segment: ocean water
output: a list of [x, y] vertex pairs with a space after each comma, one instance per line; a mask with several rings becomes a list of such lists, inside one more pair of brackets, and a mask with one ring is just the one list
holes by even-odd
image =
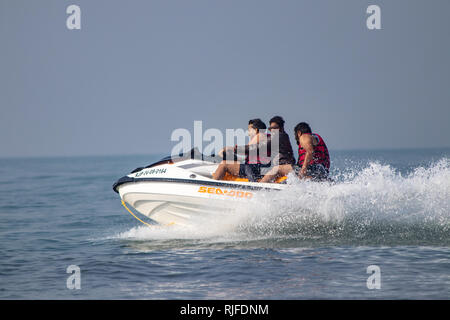
[[[352, 151], [332, 151], [332, 174], [337, 184], [320, 184], [289, 179], [290, 188], [286, 191], [266, 194], [263, 200], [250, 207], [243, 207], [228, 219], [215, 219], [205, 224], [189, 227], [148, 227], [133, 218], [121, 205], [119, 197], [112, 189], [112, 183], [133, 169], [159, 159], [158, 155], [140, 156], [0, 159], [0, 299], [450, 299], [450, 149], [416, 149], [418, 150]], [[80, 269], [80, 289], [69, 289], [67, 283], [72, 274], [66, 271], [73, 264]], [[377, 266], [379, 272], [373, 275], [369, 266]], [[378, 288], [369, 285], [375, 275]]]

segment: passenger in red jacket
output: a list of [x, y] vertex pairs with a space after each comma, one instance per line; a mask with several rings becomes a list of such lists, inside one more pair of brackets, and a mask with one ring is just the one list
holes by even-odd
[[330, 164], [330, 156], [326, 144], [320, 135], [316, 133], [312, 133], [310, 126], [306, 122], [302, 122], [296, 125], [294, 130], [297, 143], [299, 156], [296, 170], [298, 174], [299, 178], [307, 178], [319, 181], [329, 180], [328, 179]]

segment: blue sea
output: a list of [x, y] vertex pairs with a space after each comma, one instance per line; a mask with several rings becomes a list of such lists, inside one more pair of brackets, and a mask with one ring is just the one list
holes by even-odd
[[[353, 151], [331, 151], [334, 185], [290, 180], [288, 190], [271, 194], [251, 208], [242, 208], [226, 225], [219, 219], [211, 220], [211, 226], [186, 227], [148, 227], [132, 217], [122, 206], [118, 195], [111, 188], [116, 180], [137, 167], [148, 165], [164, 155], [32, 158], [0, 158], [0, 299], [450, 299], [450, 149], [403, 150]], [[77, 276], [79, 287], [70, 286], [73, 276]], [[79, 273], [71, 273], [71, 266], [77, 266]]]

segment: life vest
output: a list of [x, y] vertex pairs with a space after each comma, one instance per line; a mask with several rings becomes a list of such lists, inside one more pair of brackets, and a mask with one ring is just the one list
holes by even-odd
[[[312, 159], [308, 165], [315, 164], [321, 164], [327, 169], [329, 169], [330, 165], [330, 159], [328, 150], [326, 145], [324, 141], [321, 136], [315, 133], [310, 134], [318, 140], [318, 144], [314, 146], [314, 150]], [[299, 155], [298, 164], [301, 168], [302, 167], [306, 156], [306, 150], [302, 148], [302, 147], [299, 142], [299, 147], [298, 151]], [[308, 134], [310, 133], [305, 133]]]
[[[269, 164], [271, 160], [270, 148], [265, 148], [268, 150], [261, 150], [262, 155], [261, 153], [260, 155], [260, 148], [258, 144], [258, 149], [257, 147], [256, 151], [249, 152], [246, 156], [245, 163], [250, 164]], [[268, 139], [270, 137], [270, 133], [266, 133]]]

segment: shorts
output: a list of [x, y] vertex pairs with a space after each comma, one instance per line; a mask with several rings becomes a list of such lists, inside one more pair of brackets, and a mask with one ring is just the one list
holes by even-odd
[[[313, 164], [307, 166], [306, 175], [306, 176], [310, 177], [314, 181], [325, 181], [329, 180], [328, 176], [330, 171], [321, 164]], [[302, 167], [296, 166], [294, 168], [296, 174], [298, 175]]]
[[239, 177], [242, 178], [248, 178], [250, 182], [255, 182], [262, 178], [266, 172], [270, 167], [270, 164], [264, 165], [266, 164], [255, 164], [241, 163], [239, 169]]

